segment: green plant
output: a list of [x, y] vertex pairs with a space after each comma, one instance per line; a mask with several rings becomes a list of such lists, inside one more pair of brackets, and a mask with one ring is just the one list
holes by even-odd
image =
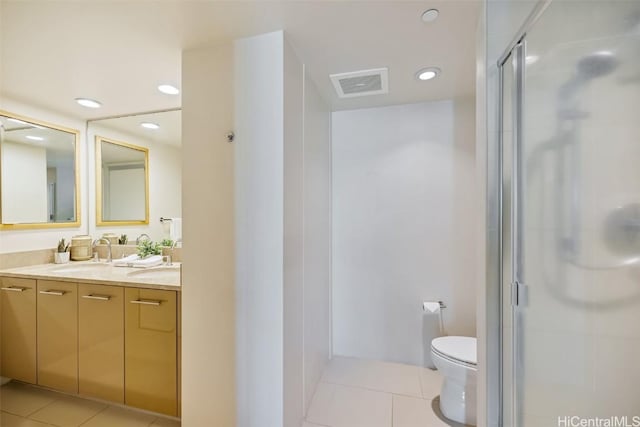
[[121, 245], [126, 245], [128, 242], [128, 238], [126, 234], [122, 234], [119, 238], [118, 240], [118, 244]]
[[152, 255], [160, 255], [162, 250], [160, 245], [150, 240], [144, 240], [139, 243], [138, 248], [138, 256], [143, 259], [148, 257]]
[[60, 253], [68, 252], [70, 244], [66, 243], [64, 238], [63, 238], [59, 240], [57, 247], [57, 252]]
[[160, 244], [161, 246], [170, 247], [174, 244], [173, 240], [169, 239], [163, 239]]

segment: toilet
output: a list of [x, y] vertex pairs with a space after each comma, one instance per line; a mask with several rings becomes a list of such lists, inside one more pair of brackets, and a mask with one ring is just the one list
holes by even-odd
[[434, 364], [443, 376], [443, 383], [439, 401], [441, 411], [446, 418], [463, 424], [476, 425], [476, 388], [477, 366], [477, 354], [476, 347], [477, 341], [475, 337], [452, 336], [446, 336], [433, 339], [431, 343], [431, 355]]

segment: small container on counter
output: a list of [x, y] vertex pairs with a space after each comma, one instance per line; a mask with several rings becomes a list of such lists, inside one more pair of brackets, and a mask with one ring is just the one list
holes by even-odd
[[91, 259], [92, 255], [92, 240], [91, 236], [87, 235], [78, 235], [72, 237], [71, 242], [71, 260], [78, 261], [82, 261]]
[[119, 237], [120, 236], [114, 233], [104, 233], [102, 236], [102, 238], [107, 239], [111, 244], [112, 245], [118, 245]]

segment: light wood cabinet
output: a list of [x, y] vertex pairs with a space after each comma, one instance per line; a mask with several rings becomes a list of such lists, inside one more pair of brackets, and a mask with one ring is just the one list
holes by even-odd
[[16, 278], [1, 278], [0, 305], [0, 368], [0, 374], [5, 377], [35, 384], [37, 380], [36, 347], [37, 343], [36, 322], [36, 304], [37, 300], [36, 289], [36, 280]]
[[177, 416], [177, 326], [176, 293], [171, 291], [125, 288], [125, 403], [132, 406], [173, 416]]
[[73, 283], [38, 280], [37, 285], [37, 338], [38, 384], [47, 387], [70, 393], [78, 393], [78, 319], [77, 284]]
[[124, 403], [124, 288], [115, 286], [84, 284], [80, 283], [78, 287], [78, 383], [80, 394], [114, 402]]

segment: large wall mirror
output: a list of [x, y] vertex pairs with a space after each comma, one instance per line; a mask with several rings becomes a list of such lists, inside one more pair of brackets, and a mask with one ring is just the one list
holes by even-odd
[[148, 149], [130, 144], [96, 136], [96, 180], [97, 186], [96, 199], [97, 225], [126, 225], [149, 224], [149, 172]]
[[79, 131], [62, 127], [0, 111], [0, 229], [7, 230], [16, 229], [60, 227], [76, 227], [80, 225], [79, 157]]
[[[103, 189], [106, 184], [105, 177], [107, 173], [114, 179], [119, 179], [126, 174], [140, 177], [142, 168], [124, 171], [118, 169], [117, 160], [111, 168], [101, 160], [96, 166], [96, 180], [100, 179], [99, 191], [104, 194], [94, 200], [99, 217], [94, 220], [95, 215], [91, 215], [89, 226], [89, 234], [115, 233], [119, 235], [127, 235], [130, 242], [135, 242], [136, 237], [146, 234], [154, 241], [177, 240], [181, 238], [182, 211], [181, 182], [182, 173], [181, 126], [181, 109], [150, 112], [144, 112], [121, 116], [92, 120], [88, 122], [87, 133], [91, 146], [95, 146], [96, 156], [104, 157], [105, 151], [114, 147], [108, 142], [125, 141], [123, 146], [148, 149], [148, 191], [145, 198], [140, 194], [142, 190], [141, 180], [132, 176], [128, 177], [127, 183], [131, 184], [135, 180], [135, 195], [130, 193], [134, 190], [133, 186], [123, 189], [122, 194], [116, 194], [118, 184], [111, 183], [109, 199]], [[142, 201], [148, 202], [148, 225], [141, 221]], [[137, 151], [137, 159], [130, 159], [129, 163], [141, 165], [141, 151]], [[122, 198], [133, 198], [137, 204], [127, 203]], [[107, 142], [93, 144], [96, 139]], [[126, 220], [135, 217], [136, 222]]]

